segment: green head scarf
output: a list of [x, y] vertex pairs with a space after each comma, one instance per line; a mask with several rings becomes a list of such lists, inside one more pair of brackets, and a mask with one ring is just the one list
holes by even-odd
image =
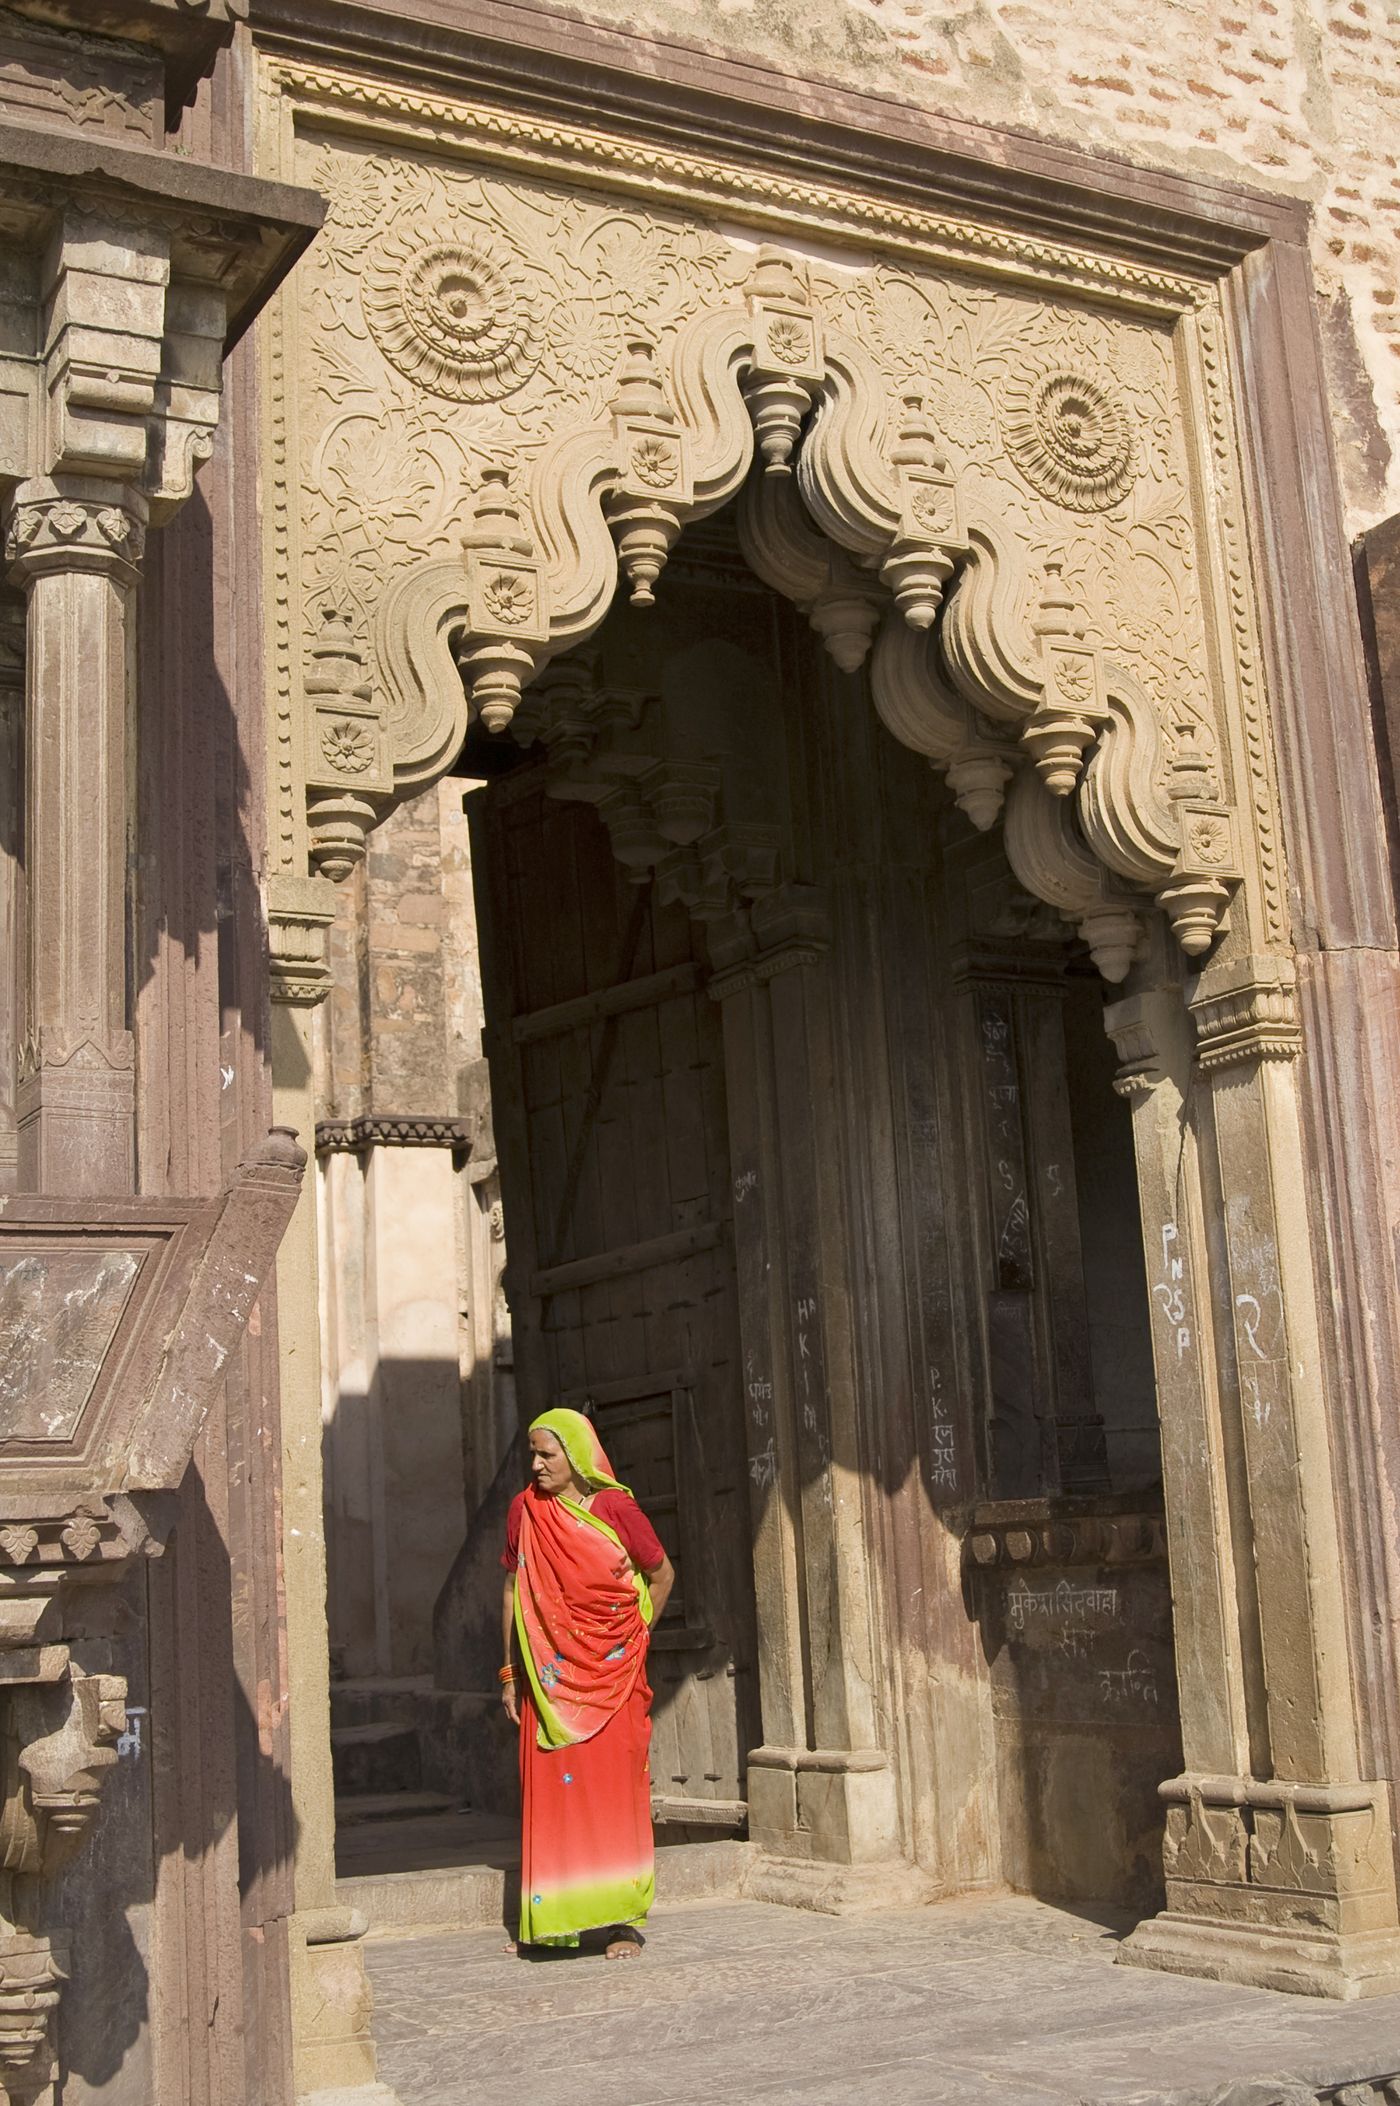
[[608, 1488], [630, 1491], [612, 1473], [611, 1466], [593, 1425], [581, 1412], [557, 1406], [537, 1416], [531, 1423], [529, 1431], [546, 1431], [558, 1440], [577, 1476], [592, 1490]]

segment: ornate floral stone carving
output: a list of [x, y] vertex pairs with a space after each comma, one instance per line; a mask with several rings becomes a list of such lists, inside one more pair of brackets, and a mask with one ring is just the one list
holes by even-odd
[[1081, 370], [1059, 369], [1041, 373], [1020, 373], [1005, 383], [1002, 392], [1002, 424], [1009, 456], [1026, 480], [1042, 495], [1070, 510], [1093, 512], [1110, 509], [1125, 497], [1135, 474], [1132, 423], [1126, 406], [1112, 385]]
[[[298, 405], [309, 463], [303, 543], [312, 586], [334, 578], [374, 656], [365, 671], [393, 746], [388, 795], [405, 795], [451, 763], [473, 714], [502, 729], [552, 661], [585, 644], [611, 606], [620, 566], [640, 607], [658, 597], [675, 539], [746, 482], [744, 544], [757, 569], [804, 610], [843, 667], [858, 667], [879, 630], [872, 688], [890, 728], [939, 766], [974, 824], [990, 827], [1025, 764], [1072, 810], [1065, 828], [1019, 826], [1020, 857], [1116, 978], [1128, 970], [1154, 897], [1192, 958], [1213, 946], [1243, 877], [1243, 840], [1220, 794], [1224, 697], [1213, 684], [1188, 434], [1165, 307], [1122, 309], [1047, 280], [1043, 291], [929, 263], [816, 260], [776, 241], [748, 250], [702, 214], [420, 156], [318, 142], [313, 123], [302, 151], [333, 202], [331, 237], [312, 258]], [[619, 791], [611, 819], [640, 855], [649, 820]], [[319, 867], [350, 867], [349, 818], [337, 842], [317, 831]], [[379, 808], [379, 790], [341, 765], [336, 796]], [[902, 629], [933, 638], [921, 657], [897, 639]], [[438, 404], [473, 401], [469, 426]], [[549, 737], [575, 735], [551, 704]]]
[[423, 245], [420, 222], [413, 219], [390, 228], [372, 253], [365, 270], [361, 296], [365, 317], [380, 349], [405, 378], [435, 394], [471, 404], [496, 401], [520, 388], [534, 373], [542, 351], [540, 316], [527, 284], [504, 253], [488, 251], [474, 228]]

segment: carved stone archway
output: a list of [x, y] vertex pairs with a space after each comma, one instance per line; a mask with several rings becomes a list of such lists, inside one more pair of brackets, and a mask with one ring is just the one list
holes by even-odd
[[[1222, 280], [1207, 243], [1172, 270], [1154, 236], [1127, 260], [1121, 243], [1012, 231], [816, 184], [799, 186], [515, 116], [487, 121], [449, 101], [377, 90], [285, 62], [276, 80], [303, 125], [295, 165], [331, 192], [330, 234], [271, 359], [279, 417], [272, 564], [283, 621], [283, 731], [272, 779], [283, 861], [272, 890], [275, 965], [293, 1002], [316, 999], [315, 935], [329, 891], [306, 874], [345, 875], [384, 811], [452, 766], [473, 714], [502, 729], [542, 671], [598, 630], [623, 572], [642, 605], [664, 592], [665, 559], [683, 527], [737, 498], [752, 567], [804, 610], [840, 666], [870, 665], [871, 699], [894, 734], [940, 769], [975, 826], [1001, 825], [1019, 881], [1066, 919], [1122, 994], [1107, 1013], [1133, 1118], [1162, 1426], [1186, 1767], [1166, 1783], [1168, 1910], [1134, 1935], [1127, 1959], [1340, 1996], [1396, 1986], [1400, 1962], [1387, 1785], [1363, 1774], [1334, 1486], [1338, 1452], [1323, 1388], [1321, 1266], [1304, 1207], [1294, 956]], [[845, 1746], [809, 1750], [879, 1829], [878, 1751], [862, 1742], [855, 1702]], [[289, 523], [292, 458], [305, 463], [301, 517]]]
[[[828, 319], [801, 258], [767, 246], [732, 304], [701, 309], [673, 336], [664, 372], [654, 343], [638, 333], [627, 347], [607, 415], [590, 420], [587, 403], [527, 470], [519, 459], [483, 470], [462, 554], [411, 564], [390, 582], [375, 613], [375, 646], [392, 759], [375, 731], [341, 718], [376, 690], [315, 682], [322, 728], [309, 811], [312, 862], [341, 876], [383, 803], [431, 780], [460, 748], [471, 713], [501, 731], [540, 668], [596, 632], [624, 573], [634, 604], [649, 605], [677, 534], [743, 492], [743, 544], [757, 574], [804, 609], [841, 667], [853, 671], [871, 648], [873, 701], [894, 735], [942, 769], [973, 824], [988, 828], [1007, 802], [1006, 850], [1023, 885], [1079, 928], [1107, 979], [1123, 980], [1142, 937], [1141, 915], [1155, 897], [1188, 958], [1210, 950], [1242, 875], [1209, 689], [1155, 703], [1132, 660], [1112, 599], [1126, 596], [1138, 631], [1153, 618], [1134, 598], [1134, 564], [1161, 571], [1162, 547], [1189, 532], [1184, 518], [1142, 521], [1128, 501], [1142, 470], [1143, 414], [1087, 352], [1052, 340], [1006, 372], [998, 396], [993, 459], [1044, 506], [1041, 545], [992, 515], [987, 493], [956, 473], [924, 397], [938, 392], [932, 370], [898, 387], [851, 332]], [[444, 249], [403, 269], [397, 321], [371, 303], [383, 339], [427, 353], [411, 330], [436, 323], [447, 360], [456, 299], [491, 317], [483, 342], [512, 343], [508, 283], [475, 249]], [[334, 659], [341, 615], [333, 609], [314, 652]], [[517, 341], [490, 354], [509, 378], [526, 354]], [[1085, 539], [1094, 545], [1097, 591], [1083, 569]]]

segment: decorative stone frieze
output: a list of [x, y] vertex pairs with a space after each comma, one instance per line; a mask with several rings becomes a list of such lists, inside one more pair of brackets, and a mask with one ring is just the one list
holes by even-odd
[[1086, 1512], [1073, 1511], [1067, 1502], [1056, 1502], [1053, 1514], [1043, 1502], [1005, 1503], [999, 1509], [976, 1508], [964, 1546], [964, 1564], [982, 1571], [1013, 1567], [1114, 1565], [1166, 1561], [1166, 1542], [1164, 1516], [1151, 1510]]
[[123, 583], [135, 583], [144, 553], [147, 507], [140, 493], [128, 488], [103, 489], [97, 497], [83, 497], [56, 486], [46, 491], [26, 484], [12, 505], [4, 556], [17, 583], [47, 573], [93, 570], [105, 572]]
[[[166, 121], [173, 122], [212, 64], [218, 51], [231, 40], [236, 23], [247, 16], [246, 0], [12, 0], [7, 12], [48, 28], [77, 31], [92, 39], [114, 39], [113, 60], [101, 70], [93, 86], [110, 88], [113, 72], [119, 81], [132, 68], [132, 52], [150, 53], [150, 65], [163, 83]], [[66, 51], [72, 52], [71, 40], [65, 40]], [[81, 120], [81, 104], [75, 114]]]

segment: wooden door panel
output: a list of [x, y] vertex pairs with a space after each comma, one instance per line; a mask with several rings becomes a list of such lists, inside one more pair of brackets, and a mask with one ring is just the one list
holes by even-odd
[[717, 1814], [743, 1800], [745, 1751], [757, 1738], [751, 1553], [729, 1204], [729, 1164], [719, 1011], [706, 995], [694, 928], [686, 915], [625, 882], [594, 811], [545, 797], [540, 770], [526, 767], [472, 799], [483, 892], [483, 966], [522, 1410], [528, 1418], [554, 1401], [590, 1408], [618, 1474], [636, 1490], [677, 1569], [678, 1583], [652, 1651], [651, 1670], [656, 1696], [652, 1775], [675, 1820], [696, 1800]]

